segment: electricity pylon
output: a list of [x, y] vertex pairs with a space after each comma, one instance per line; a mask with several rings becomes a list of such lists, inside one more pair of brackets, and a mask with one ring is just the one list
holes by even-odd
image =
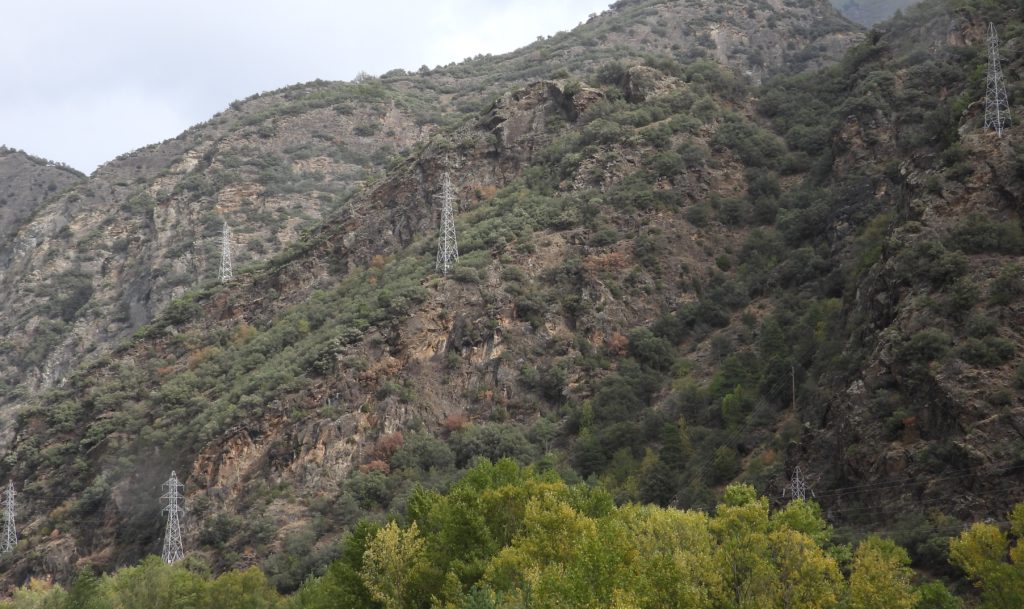
[[783, 497], [789, 495], [791, 499], [795, 499], [806, 500], [808, 493], [813, 497], [813, 492], [803, 477], [801, 469], [799, 465], [795, 467], [792, 478], [787, 486], [783, 491]]
[[442, 191], [440, 197], [442, 204], [442, 209], [436, 265], [436, 270], [441, 271], [444, 276], [453, 268], [459, 257], [456, 232], [454, 221], [454, 211], [455, 197], [448, 171], [444, 172], [442, 180]]
[[1008, 97], [1001, 67], [1000, 43], [994, 24], [990, 22], [987, 42], [989, 58], [985, 104], [985, 129], [994, 129], [1000, 138], [1005, 128], [1011, 126], [1011, 115], [1009, 109]]
[[173, 470], [169, 480], [162, 485], [168, 490], [161, 498], [166, 504], [162, 512], [167, 514], [167, 520], [162, 554], [162, 558], [167, 564], [171, 564], [183, 558], [183, 547], [181, 534], [180, 521], [185, 509], [178, 503], [183, 500], [182, 492], [184, 487], [178, 480], [176, 474]]
[[0, 542], [0, 554], [5, 554], [13, 551], [16, 547], [18, 543], [15, 520], [15, 492], [13, 482], [10, 481], [7, 488], [4, 492], [3, 506], [4, 508], [4, 525], [3, 538]]
[[221, 240], [221, 250], [220, 281], [223, 283], [233, 279], [231, 236], [232, 234], [226, 220], [223, 225]]

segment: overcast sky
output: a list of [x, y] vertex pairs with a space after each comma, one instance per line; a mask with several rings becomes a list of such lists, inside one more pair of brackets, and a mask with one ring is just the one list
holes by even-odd
[[119, 154], [169, 138], [225, 108], [232, 100], [313, 79], [350, 80], [361, 70], [376, 75], [394, 68], [434, 67], [483, 53], [503, 53], [528, 44], [538, 37], [573, 28], [591, 13], [604, 11], [611, 0], [374, 0], [357, 2], [349, 0], [55, 0], [5, 3], [0, 23], [3, 57], [0, 61], [0, 143], [89, 172]]

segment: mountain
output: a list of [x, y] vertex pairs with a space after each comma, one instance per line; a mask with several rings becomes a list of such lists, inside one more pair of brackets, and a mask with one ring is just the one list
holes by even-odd
[[[851, 537], [892, 527], [921, 567], [944, 568], [943, 539], [972, 518], [1001, 515], [1022, 496], [1014, 481], [1020, 466], [1020, 258], [1024, 246], [1017, 209], [1022, 183], [1017, 125], [1001, 140], [980, 128], [986, 22], [995, 21], [1006, 40], [1007, 75], [1021, 72], [1019, 3], [930, 0], [863, 36], [825, 4], [622, 2], [578, 28], [502, 57], [345, 83], [312, 83], [245, 100], [177, 139], [125, 156], [43, 206], [17, 238], [37, 240], [15, 252], [4, 278], [5, 376], [20, 380], [5, 398], [17, 421], [0, 469], [21, 485], [24, 550], [1, 559], [10, 582], [41, 571], [67, 578], [79, 567], [124, 565], [160, 548], [159, 486], [174, 469], [185, 483], [189, 512], [186, 543], [216, 570], [259, 563], [283, 591], [332, 559], [339, 536], [359, 519], [404, 510], [415, 485], [445, 489], [478, 457], [512, 457], [573, 479], [600, 482], [616, 499], [708, 508], [724, 483], [745, 480], [778, 500], [799, 465], [834, 525]], [[439, 184], [447, 171], [457, 187], [460, 261], [450, 277], [434, 272]], [[213, 240], [225, 217], [240, 235], [237, 279], [218, 285]]]

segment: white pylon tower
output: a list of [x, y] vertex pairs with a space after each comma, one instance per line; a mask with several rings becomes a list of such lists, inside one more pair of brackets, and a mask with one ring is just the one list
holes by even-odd
[[3, 538], [0, 542], [0, 554], [5, 554], [13, 551], [16, 547], [18, 542], [16, 529], [15, 516], [15, 498], [16, 494], [14, 488], [13, 481], [10, 481], [4, 493], [3, 503], [4, 513], [4, 525]]
[[803, 475], [799, 465], [795, 467], [792, 478], [787, 486], [783, 491], [783, 496], [788, 496], [792, 499], [806, 500], [808, 495], [813, 496], [813, 492]]
[[184, 508], [178, 503], [183, 500], [182, 492], [184, 487], [178, 480], [176, 474], [173, 470], [169, 480], [162, 485], [168, 490], [161, 498], [166, 504], [162, 512], [167, 514], [167, 520], [162, 553], [162, 559], [168, 564], [172, 564], [183, 558], [183, 546], [181, 534], [180, 520], [184, 513]]
[[220, 281], [223, 283], [233, 279], [232, 254], [231, 237], [232, 235], [231, 230], [226, 221], [223, 225], [221, 240], [221, 250]]
[[436, 270], [441, 271], [444, 276], [453, 268], [459, 257], [456, 232], [454, 221], [454, 213], [455, 197], [448, 170], [442, 176], [442, 191], [440, 197], [442, 204], [442, 209], [436, 265]]
[[985, 129], [994, 129], [1000, 138], [1005, 128], [1011, 126], [1011, 116], [1009, 108], [1008, 97], [1001, 67], [1000, 42], [994, 24], [990, 22], [987, 42], [989, 58], [985, 104]]

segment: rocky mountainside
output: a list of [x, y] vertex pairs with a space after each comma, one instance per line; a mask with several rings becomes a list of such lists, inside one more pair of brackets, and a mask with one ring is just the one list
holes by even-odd
[[[11, 415], [39, 391], [59, 384], [85, 356], [103, 353], [149, 320], [173, 299], [216, 278], [219, 264], [217, 239], [224, 220], [235, 229], [236, 267], [263, 262], [296, 240], [298, 234], [340, 210], [354, 191], [383, 176], [389, 163], [425, 143], [440, 125], [456, 124], [486, 107], [495, 97], [538, 78], [579, 78], [614, 58], [635, 63], [646, 57], [690, 61], [705, 57], [757, 78], [774, 71], [807, 69], [839, 56], [857, 37], [850, 25], [820, 1], [804, 6], [710, 2], [689, 3], [623, 2], [570, 33], [561, 33], [506, 56], [486, 57], [410, 75], [401, 70], [351, 83], [315, 82], [236, 102], [227, 111], [169, 141], [128, 154], [98, 169], [92, 176], [15, 224], [16, 238], [3, 242], [5, 264], [0, 279], [0, 370], [7, 388], [0, 394], [0, 411]], [[638, 79], [634, 96], [651, 84]], [[9, 440], [7, 425], [0, 446]]]
[[[1019, 129], [1001, 138], [983, 129], [987, 24], [994, 21], [1003, 39], [1011, 92], [1020, 100], [1024, 55], [1019, 3], [930, 3], [918, 6], [883, 26], [845, 62], [832, 84], [844, 101], [832, 148], [830, 177], [845, 198], [829, 226], [840, 237], [860, 223], [859, 237], [832, 240], [833, 253], [843, 262], [841, 355], [819, 381], [819, 403], [805, 417], [818, 423], [805, 430], [802, 452], [829, 473], [822, 479], [837, 489], [822, 494], [838, 518], [871, 520], [868, 510], [892, 511], [911, 505], [932, 510], [907, 542], [924, 544], [925, 530], [942, 527], [940, 511], [965, 521], [996, 513], [1021, 495], [1024, 378], [1020, 264], [1024, 246], [1019, 205], [1024, 189]], [[855, 481], [860, 486], [845, 493], [840, 488]]]
[[[1012, 99], [1019, 99], [1023, 40], [1017, 3], [933, 0], [876, 29], [836, 63], [837, 55], [861, 36], [825, 4], [621, 2], [581, 27], [510, 55], [348, 84], [313, 83], [246, 100], [180, 138], [117, 160], [42, 209], [18, 236], [36, 239], [35, 253], [13, 258], [4, 300], [8, 377], [26, 379], [8, 395], [8, 408], [23, 407], [1, 470], [22, 484], [24, 550], [1, 559], [11, 582], [40, 571], [67, 577], [78, 567], [126, 564], [160, 547], [159, 485], [173, 468], [182, 475], [190, 505], [186, 544], [215, 569], [259, 563], [283, 591], [332, 558], [338, 536], [356, 520], [402, 509], [416, 485], [444, 489], [476, 458], [505, 456], [604, 485], [618, 500], [707, 507], [723, 484], [741, 479], [778, 498], [797, 465], [806, 471], [832, 522], [848, 535], [895, 527], [923, 566], [943, 565], [941, 539], [965, 520], [999, 514], [1019, 499], [1020, 443], [1020, 260], [1024, 246], [1017, 209], [1022, 182], [1017, 125], [1001, 140], [980, 131], [984, 24], [995, 20], [1005, 40]], [[458, 193], [460, 262], [448, 278], [433, 272], [439, 183], [449, 170]], [[239, 251], [255, 263], [227, 285], [213, 283], [212, 239], [225, 216], [240, 235]], [[16, 328], [56, 328], [54, 344], [28, 367]], [[72, 274], [90, 282], [65, 295]], [[92, 348], [106, 352], [75, 365]]]
[[56, 196], [71, 186], [82, 180], [86, 177], [73, 169], [37, 158], [16, 150], [0, 147], [0, 178], [3, 184], [3, 191], [0, 195], [0, 243], [6, 244], [21, 225], [25, 223], [48, 199]]

